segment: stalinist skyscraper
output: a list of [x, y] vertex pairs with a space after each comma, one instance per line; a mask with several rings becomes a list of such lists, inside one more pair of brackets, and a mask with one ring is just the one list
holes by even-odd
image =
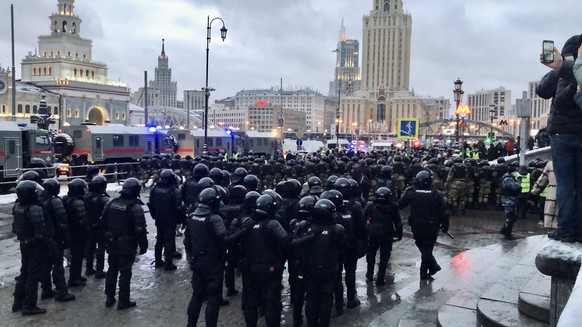
[[410, 68], [411, 48], [412, 18], [410, 14], [404, 12], [402, 0], [373, 0], [373, 9], [363, 19], [362, 54], [362, 91], [377, 91], [381, 88], [388, 90], [408, 90], [410, 86]]

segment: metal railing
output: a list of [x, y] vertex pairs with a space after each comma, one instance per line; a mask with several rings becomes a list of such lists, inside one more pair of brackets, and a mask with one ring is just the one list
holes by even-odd
[[[25, 172], [30, 171], [45, 172], [44, 176], [56, 176], [56, 167], [33, 167], [29, 168], [25, 168], [5, 169], [0, 170], [0, 176], [4, 176], [6, 172], [16, 173], [16, 176], [9, 176], [0, 181], [0, 186], [14, 184]], [[51, 178], [52, 177], [46, 177], [42, 179]], [[38, 173], [42, 176], [44, 174]]]

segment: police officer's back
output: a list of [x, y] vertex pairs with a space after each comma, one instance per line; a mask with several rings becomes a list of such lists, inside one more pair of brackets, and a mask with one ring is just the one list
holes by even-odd
[[81, 276], [82, 264], [88, 240], [90, 234], [89, 227], [89, 222], [84, 198], [86, 193], [87, 185], [85, 181], [77, 177], [68, 184], [68, 193], [63, 199], [67, 214], [68, 224], [71, 241], [71, 253], [70, 274], [68, 283], [70, 287], [85, 286], [85, 282]]
[[139, 254], [145, 254], [148, 246], [146, 223], [141, 200], [139, 199], [141, 187], [140, 181], [135, 178], [129, 178], [124, 183], [119, 197], [109, 201], [103, 212], [102, 220], [108, 258], [109, 268], [107, 272], [105, 291], [107, 297], [105, 305], [110, 308], [116, 301], [115, 297], [118, 273], [119, 275], [119, 301], [117, 306], [118, 310], [126, 309], [135, 306], [136, 302], [130, 301], [130, 289], [131, 271], [138, 245], [140, 249]]
[[36, 191], [37, 183], [32, 181], [25, 180], [18, 183], [16, 190], [18, 199], [13, 208], [12, 213], [14, 217], [13, 226], [13, 231], [20, 242], [20, 248], [22, 260], [21, 274], [17, 280], [14, 293], [14, 302], [12, 308], [12, 312], [22, 311], [22, 315], [33, 315], [46, 313], [46, 309], [37, 308], [37, 299], [38, 285], [44, 265], [44, 255], [46, 255], [44, 241], [49, 237], [42, 208], [37, 203], [38, 200]]
[[188, 309], [188, 326], [195, 326], [198, 320], [203, 301], [207, 299], [206, 314], [206, 324], [210, 326], [217, 326], [219, 309], [222, 298], [222, 285], [226, 250], [224, 242], [227, 232], [222, 218], [214, 213], [220, 205], [220, 194], [213, 188], [206, 188], [199, 194], [199, 203], [197, 207], [187, 220], [184, 243], [190, 262], [190, 267], [193, 272], [192, 280], [193, 292]]

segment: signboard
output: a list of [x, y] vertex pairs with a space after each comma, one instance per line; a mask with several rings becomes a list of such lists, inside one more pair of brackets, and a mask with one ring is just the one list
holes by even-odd
[[304, 137], [304, 132], [300, 131], [297, 131], [296, 134], [298, 138], [302, 138], [303, 135]]
[[296, 145], [298, 146], [302, 146], [303, 142], [301, 139], [299, 139], [296, 141]]
[[355, 132], [355, 134], [359, 135], [360, 133], [360, 129], [358, 128], [356, 128], [354, 132]]
[[397, 135], [398, 139], [418, 139], [419, 133], [419, 118], [398, 118], [398, 124], [397, 122], [398, 131]]

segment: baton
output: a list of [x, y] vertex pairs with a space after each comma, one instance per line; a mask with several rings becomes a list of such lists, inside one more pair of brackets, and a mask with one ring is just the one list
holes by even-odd
[[451, 239], [455, 239], [455, 238], [451, 233], [447, 231], [448, 232], [443, 232], [451, 238]]

